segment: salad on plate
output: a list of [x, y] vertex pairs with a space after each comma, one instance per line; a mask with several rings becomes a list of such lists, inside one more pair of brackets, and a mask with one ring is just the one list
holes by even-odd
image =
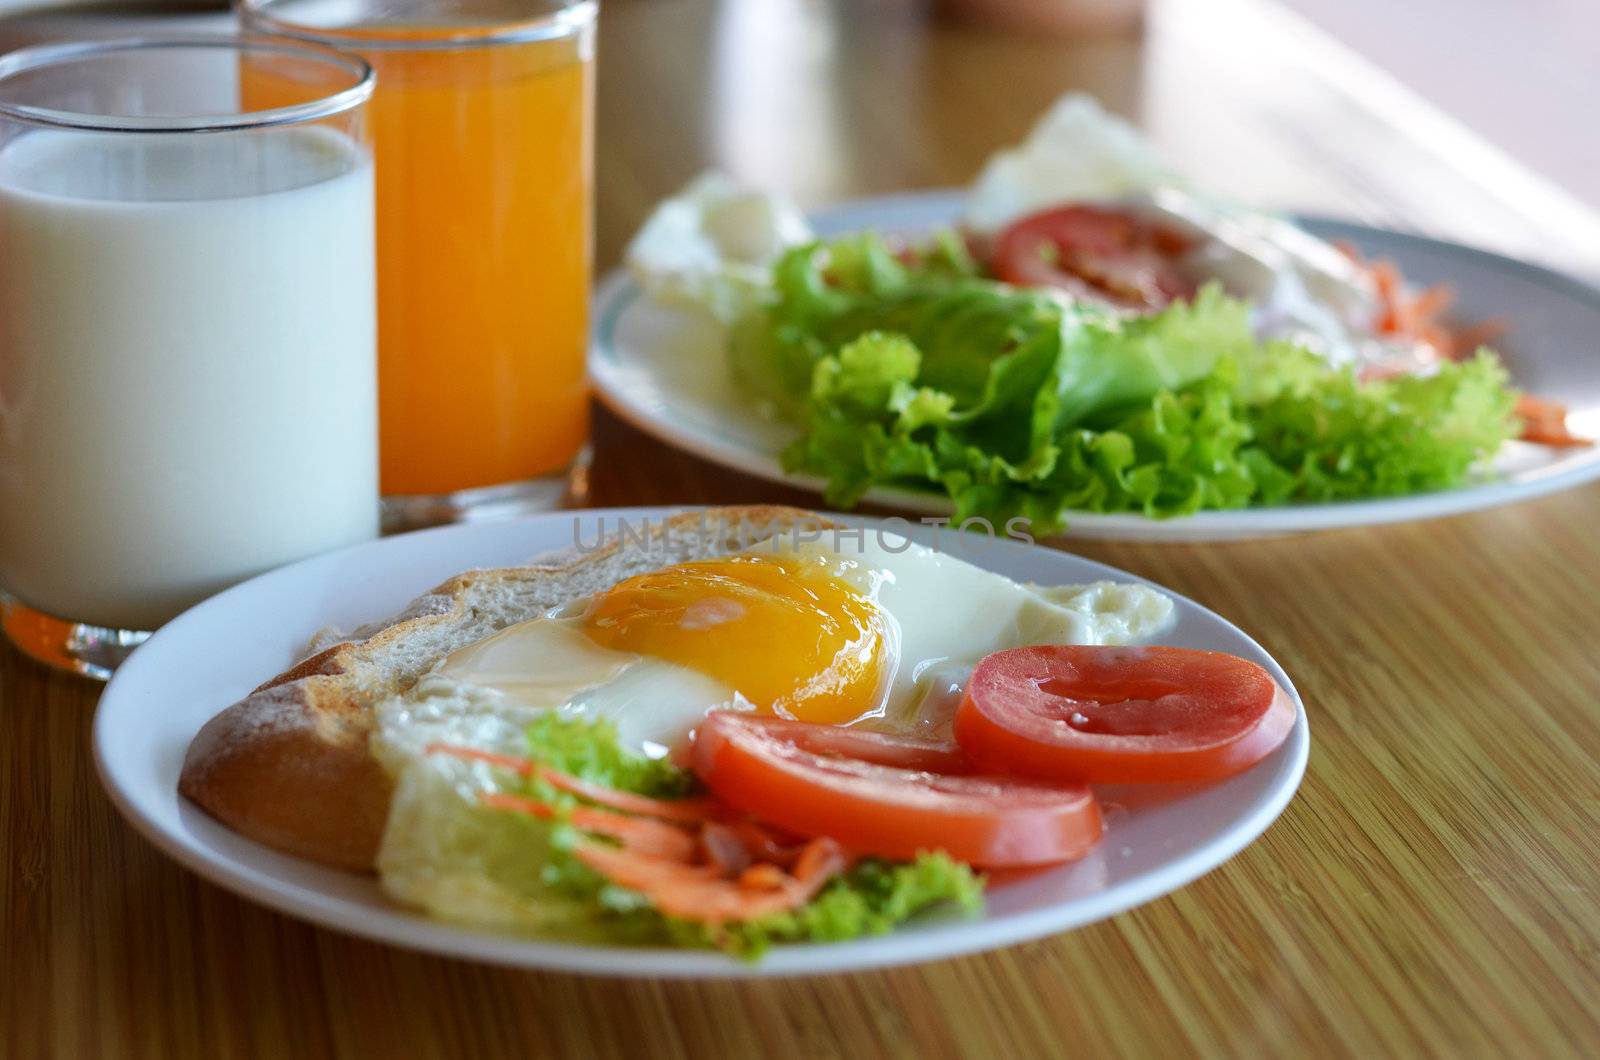
[[1448, 287], [1413, 288], [1392, 264], [1325, 241], [1284, 219], [1214, 199], [1173, 175], [1135, 131], [1082, 95], [1061, 99], [1022, 145], [993, 157], [973, 185], [959, 225], [913, 238], [870, 230], [819, 240], [793, 202], [710, 173], [658, 208], [628, 248], [628, 267], [651, 299], [716, 321], [717, 351], [749, 401], [796, 432], [781, 457], [785, 471], [822, 476], [830, 504], [848, 508], [877, 486], [910, 487], [949, 496], [957, 519], [1026, 517], [1040, 534], [1062, 529], [1072, 512], [1137, 513], [1160, 519], [1212, 510], [1392, 497], [1451, 489], [1471, 483], [1509, 439], [1562, 448], [1593, 444], [1568, 430], [1563, 407], [1517, 391], [1491, 348], [1499, 322], [1454, 326]]

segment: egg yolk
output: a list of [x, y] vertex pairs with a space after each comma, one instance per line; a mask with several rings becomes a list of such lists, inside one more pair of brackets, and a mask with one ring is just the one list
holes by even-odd
[[887, 620], [877, 605], [841, 581], [795, 557], [741, 556], [686, 563], [629, 578], [599, 597], [585, 618], [587, 635], [601, 646], [673, 662], [721, 681], [759, 707], [781, 715], [818, 723], [842, 724], [864, 716], [875, 707], [886, 663]]

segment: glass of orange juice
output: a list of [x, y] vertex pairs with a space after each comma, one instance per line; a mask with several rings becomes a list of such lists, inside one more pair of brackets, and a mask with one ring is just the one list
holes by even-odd
[[[376, 162], [380, 475], [386, 528], [395, 529], [558, 506], [580, 481], [589, 426], [585, 368], [591, 259], [593, 71], [595, 0], [239, 0], [246, 29], [309, 40], [358, 54], [375, 68], [378, 85], [368, 109]], [[248, 68], [240, 76], [245, 100], [258, 105], [299, 88]]]

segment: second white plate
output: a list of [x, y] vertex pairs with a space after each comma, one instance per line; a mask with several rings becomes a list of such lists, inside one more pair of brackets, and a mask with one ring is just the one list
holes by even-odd
[[[735, 391], [723, 356], [720, 330], [702, 319], [652, 304], [629, 278], [619, 273], [608, 278], [597, 291], [595, 332], [590, 355], [590, 375], [604, 403], [635, 426], [705, 459], [765, 479], [822, 492], [821, 478], [785, 474], [777, 456], [796, 434], [793, 427], [764, 418]], [[1450, 283], [1458, 292], [1458, 303], [1475, 319], [1504, 317], [1511, 325], [1502, 350], [1517, 386], [1569, 406], [1573, 428], [1589, 436], [1600, 434], [1600, 358], [1592, 338], [1600, 332], [1600, 293], [1564, 275], [1489, 253], [1421, 237], [1338, 222], [1311, 219], [1304, 226], [1322, 237], [1349, 240], [1370, 256], [1393, 259], [1407, 276], [1419, 284]], [[1500, 505], [1567, 488], [1600, 477], [1600, 447], [1559, 450], [1512, 441], [1479, 480], [1454, 490], [1378, 500], [1205, 512], [1161, 521], [1136, 514], [1071, 513], [1066, 536], [1159, 541], [1221, 540], [1424, 519]], [[942, 191], [857, 201], [823, 212], [812, 220], [823, 235], [866, 229], [914, 235], [953, 221], [960, 215], [961, 193]], [[909, 489], [878, 487], [865, 496], [869, 503], [930, 515], [949, 515], [952, 506], [943, 495]]]

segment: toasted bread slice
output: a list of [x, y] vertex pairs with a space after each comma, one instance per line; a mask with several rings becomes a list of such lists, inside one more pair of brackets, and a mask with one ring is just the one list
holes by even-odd
[[682, 513], [631, 537], [611, 539], [598, 547], [570, 551], [526, 567], [474, 571], [457, 576], [416, 599], [400, 616], [364, 628], [277, 676], [209, 721], [190, 744], [179, 784], [180, 792], [233, 830], [282, 851], [341, 869], [372, 872], [387, 817], [393, 782], [368, 748], [377, 703], [406, 690], [447, 653], [542, 612], [603, 590], [629, 576], [688, 559], [737, 551], [770, 536], [801, 528], [833, 525], [812, 513], [787, 507], [751, 506]]

